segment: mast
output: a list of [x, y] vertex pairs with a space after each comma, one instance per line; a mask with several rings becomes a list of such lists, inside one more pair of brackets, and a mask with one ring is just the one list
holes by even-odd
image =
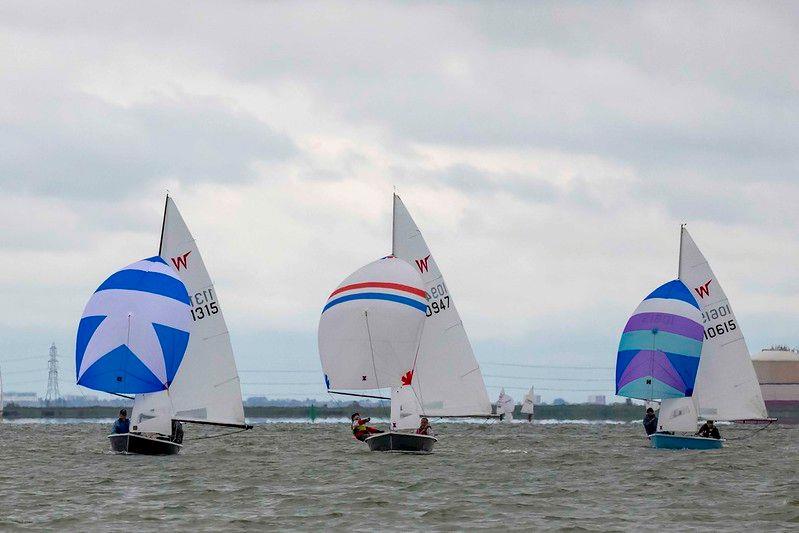
[[397, 197], [396, 192], [396, 188], [395, 188], [392, 199], [392, 245], [391, 254], [395, 256], [396, 250], [395, 251], [396, 236], [396, 203]]
[[162, 222], [162, 226], [160, 235], [158, 255], [161, 256], [162, 254], [163, 242], [165, 226], [169, 196], [168, 192], [167, 192], [165, 200], [163, 217]]
[[682, 249], [683, 237], [685, 225], [683, 222], [680, 226], [680, 238], [678, 256], [678, 279], [680, 278], [682, 273], [681, 265]]

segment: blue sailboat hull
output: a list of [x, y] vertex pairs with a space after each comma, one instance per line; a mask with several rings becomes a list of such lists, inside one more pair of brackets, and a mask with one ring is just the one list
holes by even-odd
[[700, 450], [719, 449], [723, 447], [724, 439], [717, 439], [694, 436], [676, 435], [661, 433], [655, 433], [650, 436], [651, 445], [653, 448], [670, 449], [687, 449]]

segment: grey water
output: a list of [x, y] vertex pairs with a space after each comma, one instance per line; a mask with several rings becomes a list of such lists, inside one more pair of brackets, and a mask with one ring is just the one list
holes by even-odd
[[171, 457], [121, 456], [108, 452], [107, 423], [0, 423], [0, 530], [172, 530], [215, 531], [344, 529], [349, 530], [456, 530], [473, 529], [610, 531], [625, 530], [799, 530], [799, 428], [773, 426], [756, 433], [754, 427], [722, 426], [728, 447], [715, 451], [678, 451], [649, 449], [639, 424], [435, 424], [440, 439], [432, 455], [372, 453], [352, 438], [346, 423], [269, 423], [239, 434], [215, 438], [191, 440], [220, 433], [212, 428], [188, 426], [182, 453]]

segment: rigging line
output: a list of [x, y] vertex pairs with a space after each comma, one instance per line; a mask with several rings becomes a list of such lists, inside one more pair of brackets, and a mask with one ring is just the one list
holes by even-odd
[[728, 438], [725, 440], [730, 441], [736, 441], [745, 440], [754, 436], [761, 431], [762, 431], [768, 428], [775, 421], [771, 420], [770, 420], [767, 425], [764, 426], [745, 436], [736, 438]]
[[537, 368], [554, 369], [565, 369], [588, 370], [613, 370], [613, 367], [585, 366], [568, 366], [546, 365], [518, 364], [514, 363], [483, 362], [483, 365], [512, 366], [513, 367]]
[[373, 369], [375, 376], [376, 384], [378, 389], [380, 388], [379, 383], [379, 378], [376, 369], [376, 365], [374, 357], [373, 345], [371, 335], [370, 328], [368, 320], [368, 311], [364, 309], [364, 313], [367, 330], [368, 335], [369, 339], [370, 349], [373, 365]]

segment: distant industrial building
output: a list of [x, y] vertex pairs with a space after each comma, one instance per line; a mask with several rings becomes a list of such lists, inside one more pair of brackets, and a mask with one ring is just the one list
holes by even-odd
[[774, 346], [763, 350], [752, 357], [753, 362], [768, 412], [769, 416], [777, 418], [783, 423], [799, 423], [799, 350], [789, 348], [785, 346]]
[[588, 402], [589, 404], [600, 405], [606, 405], [606, 396], [604, 395], [590, 395], [588, 398]]

